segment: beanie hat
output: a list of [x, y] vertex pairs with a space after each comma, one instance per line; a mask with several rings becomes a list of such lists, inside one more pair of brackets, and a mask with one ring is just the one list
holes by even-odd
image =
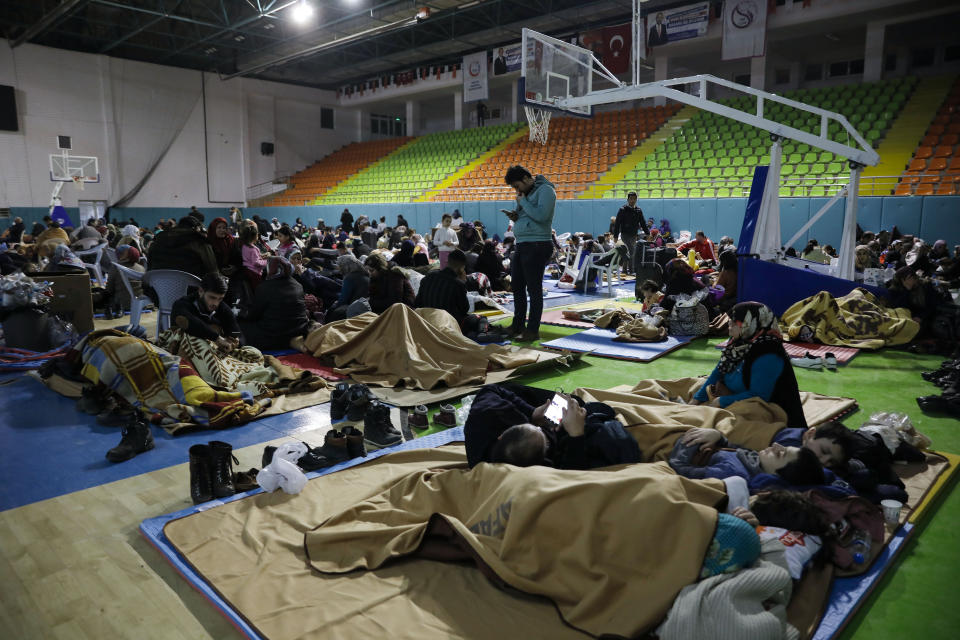
[[700, 577], [704, 578], [725, 573], [732, 573], [753, 564], [760, 557], [760, 542], [759, 537], [754, 528], [741, 518], [721, 512], [718, 516], [716, 531], [708, 549], [701, 571]]

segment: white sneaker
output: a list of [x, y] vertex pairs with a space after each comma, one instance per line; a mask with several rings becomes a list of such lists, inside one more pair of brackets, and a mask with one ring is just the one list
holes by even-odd
[[822, 369], [824, 365], [823, 359], [819, 357], [815, 357], [811, 354], [808, 351], [805, 356], [800, 358], [791, 358], [791, 361], [794, 366], [810, 369]]

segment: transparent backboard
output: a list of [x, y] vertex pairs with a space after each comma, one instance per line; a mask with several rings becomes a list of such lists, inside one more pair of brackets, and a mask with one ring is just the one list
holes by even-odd
[[50, 180], [56, 182], [72, 182], [75, 177], [86, 183], [96, 183], [100, 182], [100, 176], [97, 157], [56, 154], [50, 154]]
[[592, 115], [592, 106], [568, 108], [559, 105], [558, 101], [564, 98], [585, 96], [591, 92], [594, 57], [590, 50], [524, 28], [522, 34], [522, 48], [521, 85], [518, 98], [521, 104], [584, 116]]

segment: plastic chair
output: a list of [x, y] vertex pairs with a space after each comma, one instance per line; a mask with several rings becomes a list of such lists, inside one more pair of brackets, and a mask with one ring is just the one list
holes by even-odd
[[95, 261], [91, 262], [84, 261], [84, 267], [94, 276], [101, 287], [104, 287], [106, 283], [100, 264], [103, 252], [109, 243], [105, 241], [90, 249], [81, 251], [74, 251], [75, 255], [82, 260], [85, 257], [93, 257]]
[[[616, 275], [617, 284], [622, 286], [623, 282], [620, 272], [620, 264], [621, 254], [617, 247], [603, 254], [593, 253], [588, 254], [580, 267], [579, 272], [575, 281], [575, 285], [581, 279], [585, 280], [593, 272], [598, 273], [602, 279], [605, 275], [607, 282], [608, 296], [613, 296], [612, 286], [614, 277]], [[602, 262], [605, 258], [609, 258], [609, 264], [597, 264]], [[584, 282], [584, 291], [586, 291], [588, 283]]]
[[137, 296], [134, 291], [130, 282], [132, 280], [144, 280], [144, 273], [123, 266], [115, 262], [114, 265], [116, 268], [122, 283], [129, 293], [131, 303], [130, 310], [130, 324], [135, 326], [140, 324], [140, 317], [144, 308], [152, 302], [150, 298], [143, 295]]
[[154, 290], [158, 299], [158, 313], [156, 337], [170, 326], [170, 317], [173, 303], [187, 293], [187, 289], [191, 286], [198, 286], [201, 279], [192, 274], [176, 270], [159, 269], [146, 272], [143, 276], [143, 283]]

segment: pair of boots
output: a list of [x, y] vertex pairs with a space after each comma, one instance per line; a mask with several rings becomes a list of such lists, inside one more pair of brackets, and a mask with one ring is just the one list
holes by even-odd
[[351, 421], [358, 421], [364, 418], [368, 407], [375, 398], [366, 385], [358, 383], [351, 385], [345, 382], [339, 382], [332, 392], [330, 414], [332, 420], [340, 420], [345, 418]]
[[233, 463], [238, 462], [232, 453], [232, 446], [228, 443], [220, 441], [212, 441], [207, 444], [192, 445], [189, 450], [190, 492], [193, 503], [197, 504], [208, 501], [214, 498], [223, 498], [231, 496], [237, 492], [233, 480]]
[[[319, 447], [312, 447], [304, 441], [307, 452], [294, 463], [304, 472], [317, 471], [357, 457], [366, 457], [366, 452], [363, 433], [352, 426], [348, 426], [340, 430], [331, 430], [326, 433], [323, 446]], [[262, 457], [261, 464], [264, 469], [271, 464], [277, 447], [273, 446], [266, 446]]]

